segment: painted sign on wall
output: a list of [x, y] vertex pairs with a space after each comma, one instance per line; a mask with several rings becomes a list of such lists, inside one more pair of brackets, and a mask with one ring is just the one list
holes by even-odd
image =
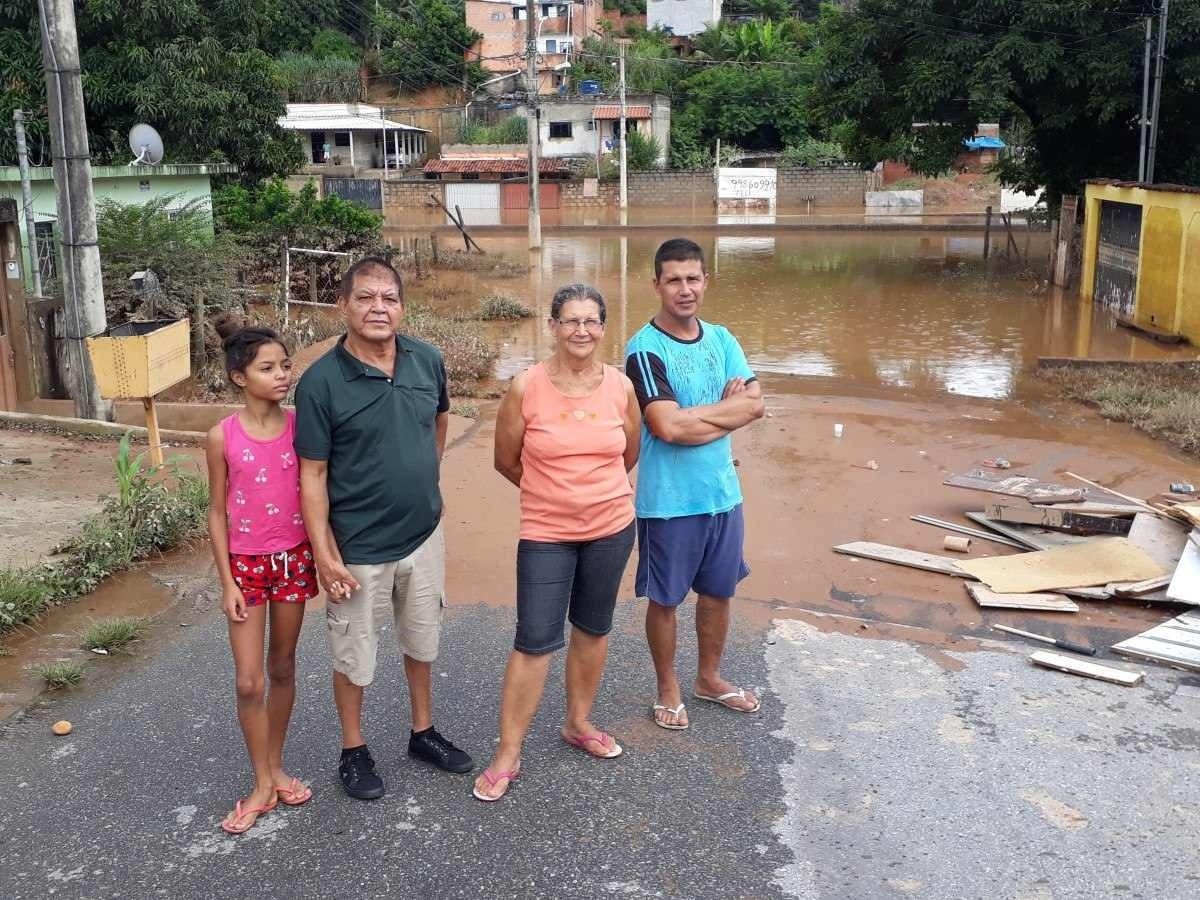
[[777, 184], [777, 170], [772, 168], [743, 168], [721, 167], [718, 171], [718, 200], [766, 200], [772, 203], [776, 200]]

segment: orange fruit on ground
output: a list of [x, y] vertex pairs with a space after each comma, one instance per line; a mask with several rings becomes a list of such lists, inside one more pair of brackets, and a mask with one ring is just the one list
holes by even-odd
[[54, 734], [60, 736], [64, 736], [70, 734], [73, 729], [72, 724], [66, 720], [59, 720], [53, 724], [51, 729]]

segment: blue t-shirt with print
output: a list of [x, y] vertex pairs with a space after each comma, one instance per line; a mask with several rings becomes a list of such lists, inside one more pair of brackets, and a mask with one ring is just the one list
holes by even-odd
[[[726, 383], [737, 376], [751, 382], [755, 377], [738, 342], [726, 328], [700, 320], [700, 336], [687, 342], [669, 335], [651, 321], [634, 335], [626, 347], [626, 374], [632, 379], [642, 411], [657, 400], [673, 400], [684, 408], [720, 402]], [[729, 434], [707, 444], [687, 446], [668, 443], [653, 435], [643, 419], [635, 505], [638, 518], [667, 518], [728, 512], [743, 501], [732, 454], [732, 442]]]

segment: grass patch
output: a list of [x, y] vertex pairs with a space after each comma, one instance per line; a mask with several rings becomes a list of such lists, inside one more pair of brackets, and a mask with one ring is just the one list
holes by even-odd
[[460, 250], [448, 252], [444, 250], [439, 253], [438, 268], [447, 270], [481, 272], [497, 277], [520, 277], [528, 274], [530, 267], [528, 263], [521, 263], [491, 254], [468, 253]]
[[472, 419], [477, 419], [480, 413], [479, 408], [476, 404], [464, 401], [456, 401], [451, 405], [450, 412], [453, 414]]
[[90, 650], [101, 649], [111, 652], [124, 648], [140, 639], [149, 626], [149, 620], [143, 617], [115, 617], [95, 621], [89, 624], [82, 634], [82, 643], [84, 648]]
[[43, 681], [48, 689], [54, 690], [77, 686], [84, 678], [84, 667], [82, 663], [76, 662], [55, 662], [34, 667], [32, 672]]
[[479, 318], [483, 320], [512, 320], [532, 317], [535, 312], [516, 298], [506, 294], [489, 294], [479, 300]]
[[1057, 388], [1064, 396], [1092, 405], [1107, 419], [1129, 423], [1138, 429], [1162, 438], [1188, 453], [1200, 455], [1200, 372], [1192, 366], [1165, 366], [1150, 367], [1117, 367], [1055, 368], [1042, 373], [1042, 378]]
[[157, 553], [172, 549], [204, 533], [207, 526], [208, 486], [202, 477], [181, 471], [177, 460], [159, 468], [143, 467], [142, 456], [132, 454], [128, 433], [122, 440], [114, 466], [118, 493], [105, 499], [100, 511], [85, 521], [79, 537], [57, 551], [66, 555], [62, 561], [24, 570], [0, 570], [0, 634], [37, 618], [50, 605], [93, 591], [103, 579]]

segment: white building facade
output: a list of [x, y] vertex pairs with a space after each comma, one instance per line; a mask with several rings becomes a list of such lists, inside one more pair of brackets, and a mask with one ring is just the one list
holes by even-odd
[[286, 115], [277, 120], [282, 128], [302, 133], [302, 145], [308, 164], [314, 166], [330, 165], [363, 168], [403, 168], [424, 161], [427, 155], [427, 130], [386, 119], [383, 108], [363, 103], [288, 103]]
[[721, 18], [722, 0], [647, 0], [647, 25], [648, 29], [663, 28], [678, 37], [690, 37], [702, 32], [711, 25], [718, 23]]

